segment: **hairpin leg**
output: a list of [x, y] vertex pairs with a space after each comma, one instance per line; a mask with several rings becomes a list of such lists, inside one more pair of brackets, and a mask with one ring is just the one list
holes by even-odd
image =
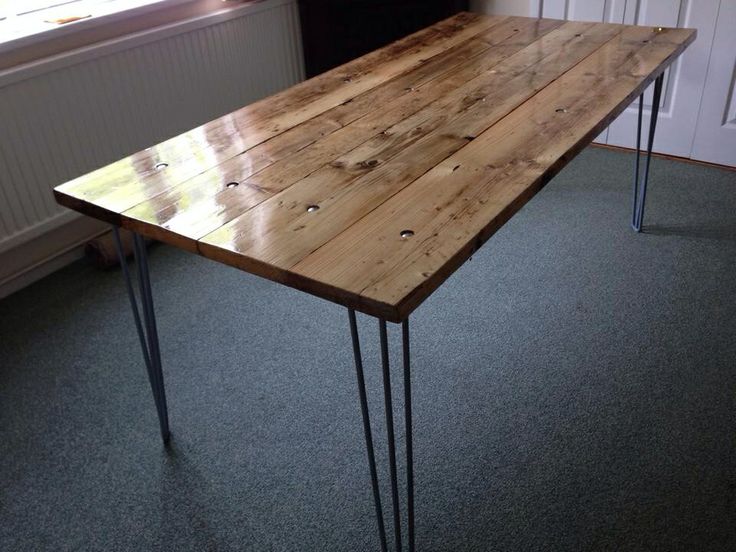
[[387, 331], [386, 320], [380, 319], [379, 326], [384, 392], [384, 399], [387, 429], [389, 460], [389, 466], [392, 496], [394, 531], [397, 552], [401, 552], [401, 534], [400, 511], [395, 444], [392, 398], [390, 376], [389, 355], [387, 339]]
[[375, 509], [382, 552], [387, 552], [387, 543], [376, 466], [371, 427], [366, 394], [365, 384], [360, 346], [355, 313], [354, 309], [349, 309], [349, 318], [355, 361], [361, 410], [371, 479]]
[[139, 234], [134, 234], [134, 251], [138, 269], [139, 293], [141, 297], [143, 316], [143, 323], [140, 315], [131, 277], [121, 242], [118, 228], [113, 225], [113, 234], [139, 339], [158, 415], [162, 439], [165, 444], [169, 442], [170, 436], [167, 408], [158, 338], [145, 244], [143, 239]]
[[[396, 551], [401, 552], [402, 546], [401, 521], [395, 441], [389, 357], [387, 323], [381, 319], [379, 325], [384, 396], [386, 417], [391, 488], [395, 546]], [[375, 507], [378, 525], [381, 548], [383, 552], [387, 552], [387, 540], [379, 489], [377, 475], [371, 428], [368, 411], [362, 361], [355, 312], [348, 308], [358, 382], [358, 386]], [[412, 418], [410, 372], [409, 328], [408, 320], [402, 323], [403, 364], [404, 376], [404, 405], [406, 440], [407, 510], [408, 550], [414, 552], [415, 546], [414, 513], [414, 484], [413, 461]]]
[[402, 324], [403, 363], [404, 375], [405, 407], [405, 416], [407, 475], [407, 513], [408, 535], [408, 544], [409, 552], [414, 552], [415, 548], [414, 497], [413, 445], [411, 382], [410, 349], [409, 320], [407, 318]]
[[640, 95], [637, 126], [637, 139], [634, 186], [633, 189], [633, 201], [632, 228], [637, 232], [641, 232], [643, 222], [652, 151], [661, 99], [662, 90], [664, 78], [664, 72], [656, 78], [655, 82], [648, 137], [646, 161], [644, 167], [644, 174], [640, 175], [641, 139], [644, 94]]

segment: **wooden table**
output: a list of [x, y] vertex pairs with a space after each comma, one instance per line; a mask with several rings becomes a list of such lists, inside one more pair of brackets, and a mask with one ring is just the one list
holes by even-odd
[[143, 323], [126, 265], [124, 271], [165, 442], [169, 435], [163, 380], [143, 236], [159, 240], [348, 307], [371, 478], [382, 550], [387, 549], [355, 315], [355, 310], [379, 318], [391, 481], [395, 547], [400, 549], [399, 507], [386, 322], [402, 323], [408, 482], [408, 548], [414, 549], [411, 407], [408, 316], [456, 269], [639, 95], [639, 138], [641, 131], [643, 89], [655, 80], [645, 169], [640, 172], [637, 154], [632, 227], [641, 230], [650, 155], [663, 84], [663, 72], [697, 36], [694, 30], [644, 27], [512, 17], [494, 17], [461, 13], [369, 55], [61, 186], [54, 190], [58, 203], [112, 224], [135, 232]]

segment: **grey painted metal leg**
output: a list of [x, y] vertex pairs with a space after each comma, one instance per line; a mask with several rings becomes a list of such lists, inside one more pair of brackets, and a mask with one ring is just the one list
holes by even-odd
[[113, 234], [139, 339], [159, 419], [161, 435], [165, 445], [170, 439], [170, 433], [160, 353], [154, 310], [145, 244], [143, 238], [135, 233], [134, 237], [134, 251], [138, 269], [138, 281], [143, 313], [143, 323], [140, 315], [130, 273], [120, 240], [119, 229], [113, 225]]
[[355, 313], [354, 309], [349, 309], [349, 318], [355, 361], [361, 409], [371, 480], [381, 548], [382, 552], [387, 552], [387, 543], [376, 466], [371, 427], [366, 394], [365, 384], [361, 353]]
[[[384, 399], [388, 443], [389, 471], [391, 483], [392, 509], [394, 530], [395, 550], [399, 552], [402, 548], [402, 536], [396, 452], [390, 370], [387, 324], [382, 318], [379, 323]], [[403, 364], [404, 376], [404, 408], [406, 437], [407, 511], [408, 551], [413, 552], [415, 548], [414, 509], [414, 488], [411, 391], [410, 372], [409, 327], [408, 320], [402, 323]], [[375, 459], [371, 428], [368, 412], [361, 354], [355, 313], [353, 309], [348, 309], [354, 352], [362, 414], [377, 519], [382, 552], [387, 552], [387, 541], [380, 496]]]
[[633, 199], [632, 228], [637, 232], [641, 232], [643, 222], [652, 151], [661, 99], [664, 77], [664, 72], [655, 79], [655, 82], [647, 146], [647, 153], [644, 168], [643, 176], [640, 169], [641, 145], [641, 135], [642, 125], [644, 93], [639, 97], [639, 105], [637, 127], [637, 141], [634, 184], [633, 191]]
[[402, 547], [401, 535], [400, 508], [398, 489], [397, 469], [395, 443], [392, 398], [390, 376], [389, 356], [387, 338], [387, 330], [386, 321], [381, 319], [379, 325], [384, 391], [384, 397], [386, 416], [389, 458], [389, 465], [392, 495], [394, 530], [396, 547], [396, 551], [400, 552]]
[[403, 364], [404, 374], [405, 416], [407, 475], [407, 508], [408, 546], [409, 552], [414, 552], [415, 548], [414, 515], [414, 483], [413, 460], [413, 441], [411, 385], [410, 346], [409, 321], [407, 318], [402, 324]]

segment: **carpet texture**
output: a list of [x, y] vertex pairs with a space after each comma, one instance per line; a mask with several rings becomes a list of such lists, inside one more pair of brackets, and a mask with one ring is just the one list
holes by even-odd
[[[412, 316], [417, 542], [420, 551], [736, 551], [736, 172], [654, 159], [644, 234], [637, 235], [629, 228], [633, 155], [589, 148], [543, 190]], [[378, 549], [346, 309], [160, 244], [149, 250], [173, 438], [169, 452], [161, 446], [154, 406], [119, 271], [101, 272], [80, 261], [0, 302], [0, 550], [357, 551]], [[376, 322], [360, 314], [359, 320], [385, 509], [390, 503]], [[390, 325], [397, 434], [403, 437], [399, 326]]]

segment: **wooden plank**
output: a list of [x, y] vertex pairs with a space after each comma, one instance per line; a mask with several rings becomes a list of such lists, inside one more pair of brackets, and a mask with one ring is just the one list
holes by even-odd
[[[436, 57], [436, 61], [375, 89], [345, 106], [338, 107], [263, 144], [124, 212], [121, 222], [125, 227], [190, 250], [196, 249], [195, 240], [216, 229], [272, 195], [314, 172], [345, 153], [378, 135], [385, 138], [393, 125], [413, 115], [427, 105], [495, 66], [538, 38], [562, 25], [560, 21], [511, 18], [444, 55]], [[314, 137], [311, 124], [319, 120], [332, 125], [333, 132], [322, 130]], [[237, 183], [237, 187], [226, 188], [230, 182]], [[294, 146], [309, 142], [313, 141], [302, 148]]]
[[[514, 111], [476, 140], [360, 220], [348, 230], [292, 268], [290, 279], [307, 278], [298, 284], [324, 296], [327, 286], [336, 299], [349, 297], [374, 314], [379, 313], [394, 321], [402, 320], [435, 289], [603, 128], [625, 108], [695, 37], [694, 30], [670, 29], [652, 35], [652, 29], [632, 27]], [[401, 239], [400, 231], [411, 229], [415, 233], [410, 239]]]
[[[119, 222], [117, 214], [167, 189], [291, 128], [307, 121], [362, 94], [384, 82], [427, 63], [433, 57], [502, 22], [504, 18], [491, 18], [465, 13], [453, 17], [343, 66], [151, 148], [62, 185], [54, 191], [59, 203], [82, 212], [92, 203], [93, 215], [115, 223]], [[159, 163], [169, 164], [163, 171], [154, 167]]]
[[[613, 25], [570, 22], [546, 35], [488, 71], [473, 79], [386, 131], [378, 133], [369, 141], [306, 177], [200, 240], [200, 252], [206, 256], [238, 263], [241, 268], [267, 265], [271, 274], [288, 269], [436, 165], [463, 147], [472, 139], [600, 47], [621, 31], [622, 27]], [[319, 212], [307, 212], [308, 205], [319, 205]]]

